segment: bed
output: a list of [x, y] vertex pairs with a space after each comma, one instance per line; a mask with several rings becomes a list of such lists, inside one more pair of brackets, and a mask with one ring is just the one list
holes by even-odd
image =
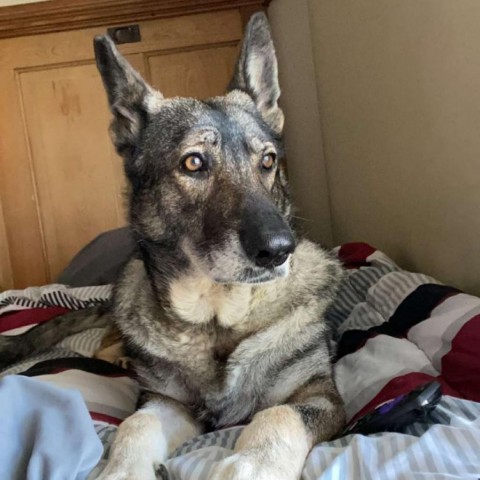
[[[308, 457], [302, 476], [302, 480], [325, 479], [479, 479], [480, 472], [480, 299], [445, 285], [426, 275], [404, 271], [383, 253], [365, 243], [350, 243], [334, 250], [349, 272], [326, 319], [332, 330], [332, 341], [336, 346], [335, 379], [344, 400], [349, 423], [384, 402], [432, 379], [440, 382], [444, 394], [439, 405], [427, 420], [415, 423], [398, 432], [368, 435], [347, 435], [315, 446]], [[123, 368], [91, 357], [100, 344], [104, 329], [92, 329], [67, 338], [48, 351], [11, 366], [0, 375], [22, 375], [55, 385], [79, 390], [86, 404], [96, 432], [103, 445], [103, 456], [88, 477], [94, 479], [102, 470], [119, 423], [134, 411], [138, 393], [137, 385], [129, 372]], [[108, 301], [111, 289], [109, 285], [73, 288], [55, 283], [44, 287], [6, 291], [0, 295], [0, 334], [15, 335], [60, 313]], [[242, 427], [238, 426], [202, 435], [183, 445], [166, 461], [164, 478], [198, 480], [207, 479], [214, 463], [230, 455]]]

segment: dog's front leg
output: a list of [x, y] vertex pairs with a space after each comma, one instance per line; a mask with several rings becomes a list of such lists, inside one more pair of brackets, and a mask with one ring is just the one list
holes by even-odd
[[157, 478], [157, 471], [170, 453], [187, 440], [199, 434], [200, 429], [187, 410], [179, 404], [160, 396], [154, 396], [136, 412], [122, 423], [119, 428], [111, 450], [107, 466], [98, 478], [102, 480], [153, 480]]
[[289, 404], [272, 407], [257, 413], [250, 424], [242, 432], [235, 447], [235, 454], [218, 463], [212, 473], [211, 480], [295, 480], [299, 479], [308, 453], [314, 444], [331, 438], [340, 431], [345, 421], [345, 416], [342, 401], [331, 379], [323, 379], [312, 383], [302, 389], [289, 399]]

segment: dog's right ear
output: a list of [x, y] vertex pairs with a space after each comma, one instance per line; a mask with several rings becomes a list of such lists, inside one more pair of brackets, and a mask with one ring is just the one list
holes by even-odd
[[276, 56], [269, 25], [266, 15], [262, 12], [257, 12], [252, 16], [247, 25], [240, 54], [233, 77], [227, 90], [241, 89], [251, 96], [264, 120], [276, 133], [282, 133], [284, 118], [283, 113], [278, 104], [278, 100], [281, 95], [278, 78], [278, 69]]
[[148, 106], [152, 104], [152, 100], [162, 99], [161, 94], [153, 90], [140, 76], [118, 51], [113, 42], [108, 36], [97, 36], [94, 40], [94, 47], [97, 67], [101, 75], [108, 99], [110, 109], [114, 117], [111, 126], [113, 141], [118, 152], [123, 155], [128, 154], [134, 147], [137, 141], [148, 111]]

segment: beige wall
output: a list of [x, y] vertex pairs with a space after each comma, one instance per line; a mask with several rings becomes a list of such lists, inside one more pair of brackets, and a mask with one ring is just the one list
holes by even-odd
[[[333, 239], [335, 243], [359, 240], [367, 241], [387, 252], [404, 267], [425, 272], [472, 292], [480, 292], [480, 0], [308, 0], [310, 26], [324, 148], [328, 189], [331, 197]], [[295, 158], [292, 169], [308, 169], [311, 158], [303, 152]], [[289, 97], [295, 82], [291, 81], [284, 90], [285, 97]], [[313, 195], [305, 204], [317, 202]]]
[[279, 62], [279, 72], [282, 91], [281, 104], [286, 116], [285, 133], [285, 145], [288, 161], [289, 180], [293, 199], [297, 209], [296, 215], [301, 216], [299, 222], [304, 231], [312, 238], [327, 245], [332, 245], [332, 235], [328, 191], [323, 150], [314, 63], [311, 39], [307, 0], [274, 0], [268, 10]]

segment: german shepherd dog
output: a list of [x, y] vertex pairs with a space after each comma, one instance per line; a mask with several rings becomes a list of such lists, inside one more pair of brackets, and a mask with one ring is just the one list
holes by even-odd
[[149, 86], [118, 52], [109, 37], [97, 37], [94, 42], [97, 64], [103, 80], [113, 118], [111, 129], [114, 144], [123, 159], [129, 184], [129, 217], [138, 250], [118, 279], [109, 306], [63, 315], [20, 336], [0, 339], [0, 359], [3, 363], [50, 346], [65, 336], [90, 327], [114, 324], [119, 331], [143, 392], [138, 410], [120, 425], [107, 466], [101, 475], [102, 480], [154, 480], [163, 461], [182, 443], [206, 430], [247, 423], [236, 444], [234, 454], [215, 465], [210, 478], [216, 480], [298, 480], [308, 452], [315, 443], [332, 438], [342, 429], [345, 418], [342, 402], [333, 380], [327, 328], [323, 317], [342, 277], [342, 268], [332, 256], [307, 240], [295, 239], [290, 226], [290, 206], [282, 163], [283, 114], [278, 104], [280, 94], [275, 53], [266, 16], [259, 12], [250, 19], [228, 94], [202, 101], [190, 98], [166, 98]]

